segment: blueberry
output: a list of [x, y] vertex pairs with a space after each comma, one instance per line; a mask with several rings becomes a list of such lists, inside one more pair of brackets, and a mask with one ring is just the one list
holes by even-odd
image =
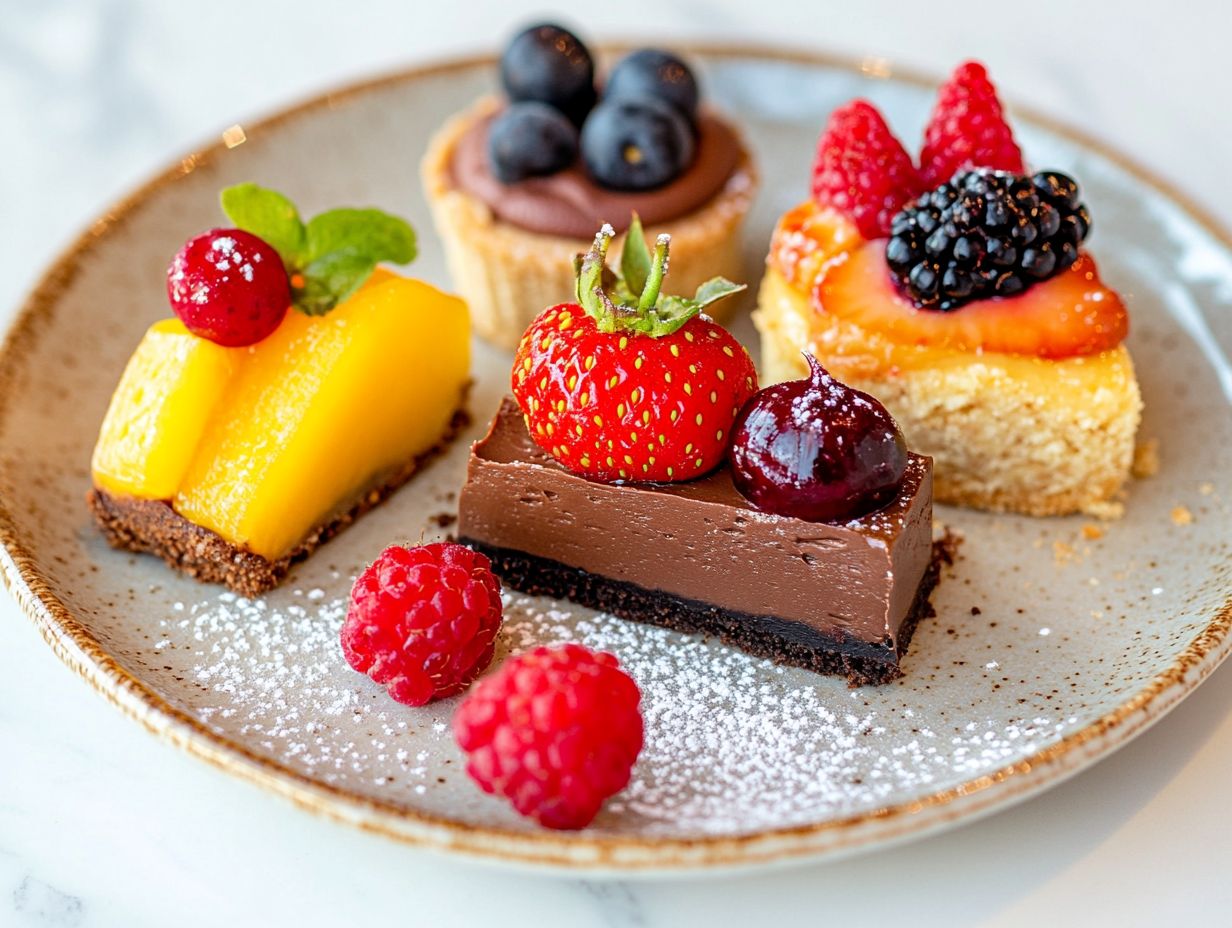
[[699, 98], [698, 84], [691, 70], [679, 57], [660, 49], [647, 48], [636, 51], [623, 58], [610, 73], [604, 88], [605, 99], [630, 99], [650, 96], [672, 104], [688, 117], [691, 122], [695, 119]]
[[569, 31], [557, 25], [546, 23], [528, 28], [514, 37], [506, 47], [500, 61], [501, 83], [507, 95], [512, 102], [533, 101], [544, 103], [561, 111], [579, 126], [595, 103], [593, 59], [586, 46]]
[[634, 99], [606, 99], [593, 110], [582, 128], [580, 145], [582, 157], [593, 178], [605, 187], [621, 190], [643, 190], [660, 186], [678, 177], [693, 159], [694, 141], [689, 121], [675, 107], [656, 98], [645, 97]]
[[578, 149], [578, 133], [576, 127], [559, 111], [545, 104], [536, 102], [513, 103], [491, 123], [488, 140], [488, 153], [490, 168], [494, 176], [503, 183], [514, 183], [526, 178], [551, 174], [566, 168], [576, 160]]

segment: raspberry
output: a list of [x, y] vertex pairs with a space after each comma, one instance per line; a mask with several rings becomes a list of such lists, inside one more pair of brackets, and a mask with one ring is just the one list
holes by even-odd
[[812, 196], [819, 204], [832, 206], [852, 220], [865, 238], [872, 239], [887, 235], [893, 217], [903, 205], [923, 191], [919, 177], [910, 157], [892, 133], [879, 111], [867, 101], [855, 100], [834, 111], [819, 142], [813, 173]]
[[612, 655], [571, 643], [557, 648], [540, 647], [509, 660], [495, 673], [479, 683], [461, 704], [453, 720], [455, 738], [469, 756], [467, 771], [484, 791], [507, 797], [517, 811], [552, 829], [579, 829], [591, 822], [604, 801], [627, 785], [633, 764], [643, 745], [643, 722], [639, 711], [640, 691]]
[[437, 543], [411, 548], [391, 545], [357, 578], [341, 633], [342, 650], [351, 667], [385, 686], [390, 696], [400, 703], [417, 706], [462, 692], [491, 662], [502, 613], [500, 587], [485, 556], [454, 543]]
[[987, 168], [1019, 174], [1024, 173], [1022, 154], [1005, 119], [995, 88], [988, 78], [985, 68], [977, 62], [969, 61], [959, 66], [950, 79], [940, 90], [937, 102], [926, 130], [920, 160], [920, 170], [925, 190], [949, 181], [958, 170], [970, 168]]
[[291, 303], [290, 285], [284, 264], [276, 250], [257, 236], [239, 229], [214, 229], [189, 240], [176, 255], [168, 269], [167, 292], [172, 309], [190, 331], [198, 336], [228, 347], [238, 347], [255, 344], [269, 335], [279, 326]]

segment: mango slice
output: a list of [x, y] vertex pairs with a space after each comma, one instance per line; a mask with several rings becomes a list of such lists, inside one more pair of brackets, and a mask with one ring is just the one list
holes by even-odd
[[93, 457], [92, 466], [95, 485], [109, 493], [149, 499], [169, 499], [177, 492], [236, 366], [240, 353], [192, 335], [177, 318], [159, 321], [150, 328], [129, 361], [107, 411]]

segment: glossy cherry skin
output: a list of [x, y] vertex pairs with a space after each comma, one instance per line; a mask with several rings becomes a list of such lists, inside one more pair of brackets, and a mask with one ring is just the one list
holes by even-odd
[[901, 432], [884, 406], [871, 396], [832, 379], [812, 356], [806, 356], [812, 373], [805, 380], [780, 383], [761, 390], [744, 405], [735, 422], [729, 456], [734, 485], [759, 510], [809, 521], [846, 522], [882, 507], [895, 498], [907, 465], [907, 448]]
[[220, 345], [236, 347], [254, 344], [272, 333], [282, 321], [291, 303], [290, 285], [285, 267], [278, 253], [261, 238], [239, 229], [214, 229], [189, 240], [175, 257], [168, 269], [167, 292], [172, 309], [190, 331]]

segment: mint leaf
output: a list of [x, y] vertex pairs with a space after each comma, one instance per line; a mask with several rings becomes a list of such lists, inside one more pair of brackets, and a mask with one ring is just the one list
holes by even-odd
[[318, 215], [308, 222], [305, 261], [309, 264], [334, 252], [344, 251], [367, 257], [375, 265], [382, 262], [405, 264], [413, 260], [417, 252], [415, 233], [409, 224], [394, 216], [376, 209], [335, 209]]
[[693, 300], [701, 309], [712, 303], [747, 289], [746, 285], [735, 283], [722, 277], [715, 277], [705, 282], [698, 287]]
[[220, 197], [223, 210], [233, 224], [238, 228], [256, 235], [276, 250], [289, 270], [297, 266], [304, 250], [306, 235], [305, 227], [294, 204], [280, 193], [251, 183], [243, 183], [223, 189]]
[[621, 256], [621, 274], [623, 282], [635, 299], [641, 296], [651, 271], [652, 263], [651, 255], [646, 245], [643, 231], [638, 214], [634, 212], [626, 234]]
[[351, 250], [339, 250], [325, 254], [305, 266], [301, 272], [302, 284], [293, 291], [293, 301], [297, 309], [309, 315], [324, 315], [359, 289], [374, 270], [377, 262], [368, 255]]

